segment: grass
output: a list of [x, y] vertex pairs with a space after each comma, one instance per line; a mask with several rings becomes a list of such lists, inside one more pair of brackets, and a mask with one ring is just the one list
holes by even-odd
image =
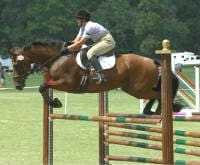
[[[42, 137], [43, 103], [37, 88], [32, 89], [25, 89], [20, 92], [14, 89], [10, 90], [0, 90], [0, 109], [1, 113], [0, 118], [0, 165], [42, 165]], [[62, 165], [66, 164], [75, 165], [98, 165], [98, 124], [94, 122], [78, 121], [70, 121], [56, 120], [54, 123], [54, 165]], [[68, 94], [67, 107], [67, 112], [75, 114], [79, 114], [98, 115], [98, 94]], [[139, 101], [136, 99], [120, 91], [113, 90], [109, 92], [109, 111], [112, 112], [135, 113], [139, 113]], [[110, 146], [110, 154], [116, 154], [137, 156], [150, 157], [156, 157], [160, 158], [162, 154], [161, 152], [148, 149], [144, 149], [133, 147], [128, 147], [113, 145]], [[178, 122], [174, 122], [174, 129], [193, 131], [199, 131], [199, 123]], [[42, 80], [42, 75], [31, 75], [27, 83], [27, 86], [38, 86]], [[197, 160], [199, 157], [191, 156], [187, 156], [183, 154], [175, 154], [175, 159]], [[53, 96], [59, 98], [64, 104], [64, 93], [62, 92], [55, 91]], [[7, 81], [8, 87], [13, 87], [12, 79], [11, 75], [7, 75]], [[134, 141], [139, 141], [153, 144], [159, 142], [154, 142], [146, 140], [141, 140], [126, 138], [122, 138]], [[59, 109], [54, 109], [55, 113], [64, 113], [64, 108]], [[114, 164], [140, 164], [138, 163], [111, 162]], [[196, 148], [192, 147], [186, 147], [189, 148]], [[136, 132], [132, 130], [131, 132]]]

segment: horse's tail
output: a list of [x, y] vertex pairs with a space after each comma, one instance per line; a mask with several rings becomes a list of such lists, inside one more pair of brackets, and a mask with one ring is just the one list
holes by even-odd
[[172, 99], [173, 103], [173, 112], [180, 112], [181, 110], [184, 106], [181, 102], [183, 101], [179, 98], [177, 99], [174, 98], [176, 97], [179, 85], [179, 81], [176, 75], [173, 73], [172, 78], [172, 97], [173, 101]]

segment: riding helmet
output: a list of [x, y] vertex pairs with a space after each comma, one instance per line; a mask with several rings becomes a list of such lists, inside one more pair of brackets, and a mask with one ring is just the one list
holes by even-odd
[[91, 14], [86, 10], [80, 10], [76, 13], [75, 17], [81, 19], [86, 19], [84, 20], [89, 21], [91, 17]]

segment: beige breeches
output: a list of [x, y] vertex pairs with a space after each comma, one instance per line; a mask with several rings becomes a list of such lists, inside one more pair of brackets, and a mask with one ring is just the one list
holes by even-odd
[[98, 56], [110, 51], [110, 50], [114, 49], [115, 45], [115, 42], [111, 34], [109, 33], [108, 33], [103, 37], [96, 43], [95, 44], [93, 47], [88, 50], [87, 55], [88, 59], [90, 60], [93, 55]]

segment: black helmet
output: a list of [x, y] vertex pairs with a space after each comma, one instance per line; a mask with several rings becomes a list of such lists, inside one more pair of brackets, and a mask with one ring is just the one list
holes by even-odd
[[89, 21], [91, 17], [91, 14], [86, 10], [80, 10], [76, 13], [75, 17], [81, 19], [86, 19], [84, 20]]

